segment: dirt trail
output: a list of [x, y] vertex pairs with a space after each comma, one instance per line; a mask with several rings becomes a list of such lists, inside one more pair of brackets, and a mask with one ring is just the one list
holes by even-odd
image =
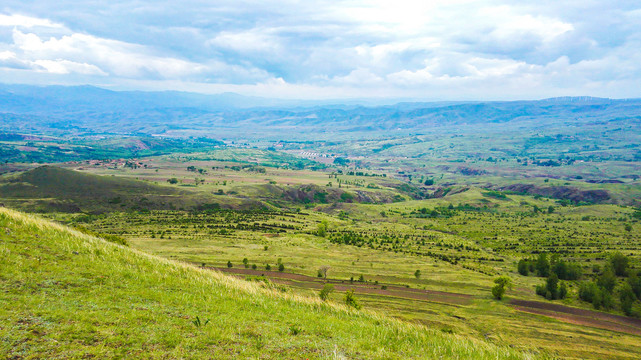
[[363, 283], [320, 278], [297, 274], [283, 272], [237, 268], [218, 268], [212, 267], [212, 269], [227, 273], [242, 275], [251, 275], [258, 276], [263, 275], [276, 283], [294, 286], [316, 289], [321, 289], [325, 283], [330, 283], [334, 284], [337, 291], [346, 291], [352, 289], [357, 293], [379, 295], [419, 300], [458, 305], [463, 305], [471, 303], [473, 297], [471, 295], [438, 291], [408, 288], [399, 286], [388, 285], [386, 290], [381, 289], [382, 284], [377, 285], [370, 283]]
[[588, 326], [631, 334], [636, 335], [641, 335], [641, 319], [634, 318], [577, 308], [556, 304], [552, 304], [543, 302], [513, 299], [509, 302], [519, 311], [551, 317], [564, 322], [580, 325]]

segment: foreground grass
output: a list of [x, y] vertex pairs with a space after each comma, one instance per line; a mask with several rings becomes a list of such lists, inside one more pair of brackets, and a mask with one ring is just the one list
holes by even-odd
[[[76, 358], [92, 356], [114, 358], [372, 358], [518, 359], [535, 357], [514, 350], [389, 319], [365, 311], [357, 312], [336, 305], [280, 292], [219, 274], [155, 257], [107, 242], [31, 216], [0, 208], [0, 356], [10, 358]], [[204, 325], [193, 324], [198, 316]]]

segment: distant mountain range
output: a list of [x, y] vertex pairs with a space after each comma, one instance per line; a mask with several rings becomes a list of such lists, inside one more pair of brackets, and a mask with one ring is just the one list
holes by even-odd
[[307, 134], [311, 132], [321, 134], [341, 132], [411, 131], [422, 132], [437, 128], [515, 123], [536, 127], [562, 123], [573, 124], [588, 122], [636, 118], [641, 117], [641, 99], [610, 99], [587, 97], [563, 97], [529, 101], [435, 102], [403, 102], [392, 105], [368, 106], [353, 103], [333, 104], [248, 97], [231, 93], [212, 95], [169, 91], [165, 92], [113, 91], [91, 86], [52, 86], [0, 85], [0, 132], [13, 133], [65, 136], [82, 136], [98, 134], [184, 136], [246, 136], [281, 135], [285, 132]]

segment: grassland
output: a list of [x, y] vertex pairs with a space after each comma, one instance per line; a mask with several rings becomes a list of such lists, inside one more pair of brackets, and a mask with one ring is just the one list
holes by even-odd
[[[638, 190], [637, 180], [623, 177], [622, 183], [591, 183], [581, 179], [567, 180], [549, 172], [519, 177], [520, 167], [538, 171], [544, 167], [499, 162], [496, 169], [483, 174], [462, 175], [459, 170], [438, 174], [434, 170], [445, 168], [416, 166], [420, 159], [407, 158], [385, 163], [383, 154], [376, 158], [352, 156], [346, 166], [331, 165], [318, 153], [305, 160], [297, 149], [290, 154], [269, 150], [247, 149], [221, 149], [205, 152], [120, 160], [70, 162], [58, 164], [73, 181], [80, 171], [86, 191], [100, 196], [81, 196], [41, 180], [40, 185], [32, 179], [42, 168], [3, 177], [0, 186], [5, 204], [34, 212], [33, 202], [57, 200], [78, 206], [74, 208], [39, 209], [49, 218], [100, 234], [112, 234], [126, 239], [132, 248], [199, 268], [198, 272], [225, 271], [239, 279], [246, 279], [285, 291], [289, 296], [315, 298], [325, 282], [333, 283], [337, 290], [329, 297], [333, 303], [341, 302], [346, 290], [352, 289], [366, 310], [379, 311], [408, 323], [519, 351], [569, 358], [637, 359], [641, 353], [639, 324], [622, 320], [617, 298], [610, 312], [594, 311], [591, 305], [578, 299], [578, 285], [599, 276], [594, 266], [604, 267], [611, 253], [620, 252], [628, 256], [635, 271], [641, 266], [641, 230], [634, 201], [619, 201]], [[557, 255], [580, 266], [584, 274], [580, 281], [566, 281], [570, 295], [564, 300], [548, 301], [534, 294], [534, 287], [544, 282], [545, 278], [518, 275], [516, 264], [521, 258], [531, 258], [541, 252]], [[526, 182], [543, 189], [564, 187], [587, 191], [606, 191], [613, 196], [602, 203], [591, 203], [509, 190], [505, 187]], [[492, 300], [490, 291], [495, 276], [508, 275], [514, 284], [503, 301]], [[8, 191], [18, 184], [34, 192]], [[369, 357], [357, 349], [346, 357]], [[634, 303], [634, 314], [641, 314], [641, 302]], [[326, 277], [318, 277], [319, 269], [328, 269]], [[432, 186], [422, 183], [429, 178], [436, 180]], [[570, 163], [558, 168], [570, 172]], [[471, 167], [449, 159], [447, 163]], [[513, 178], [504, 176], [507, 169], [513, 173]], [[391, 352], [380, 357], [399, 357]], [[483, 162], [478, 168], [492, 168]], [[247, 357], [263, 353], [257, 350]]]
[[535, 357], [528, 353], [389, 319], [367, 311], [354, 311], [337, 304], [280, 292], [268, 286], [234, 279], [216, 272], [160, 258], [101, 240], [44, 220], [2, 208], [0, 212], [0, 254], [0, 277], [3, 289], [0, 295], [0, 354], [7, 358], [80, 358], [89, 357], [112, 358], [134, 357], [141, 358], [402, 358], [516, 359]]

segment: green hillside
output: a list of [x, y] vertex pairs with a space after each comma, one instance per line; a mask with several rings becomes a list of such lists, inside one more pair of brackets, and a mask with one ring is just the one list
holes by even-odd
[[101, 213], [109, 211], [146, 210], [193, 208], [211, 201], [212, 197], [208, 195], [174, 187], [157, 185], [152, 182], [113, 176], [102, 176], [51, 166], [42, 166], [22, 173], [0, 177], [0, 199], [8, 205], [29, 211], [42, 212], [70, 212]]
[[159, 258], [98, 239], [36, 217], [0, 207], [0, 358], [86, 358], [286, 358], [291, 359], [354, 358], [359, 359], [392, 358], [521, 359], [535, 356], [487, 343], [405, 323], [365, 311], [350, 310], [340, 305], [297, 296], [264, 284], [246, 282], [214, 272]]

